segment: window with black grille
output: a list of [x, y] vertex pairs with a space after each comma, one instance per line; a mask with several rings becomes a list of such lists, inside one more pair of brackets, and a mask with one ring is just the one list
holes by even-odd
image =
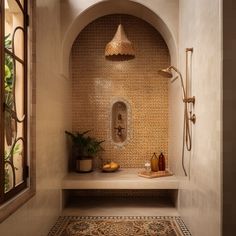
[[1, 101], [0, 120], [0, 202], [1, 205], [18, 194], [22, 191], [27, 188], [28, 176], [28, 151], [27, 146], [28, 140], [27, 136], [28, 132], [28, 83], [27, 79], [28, 71], [28, 63], [27, 59], [28, 53], [28, 41], [27, 37], [28, 31], [28, 25], [27, 0], [1, 0], [1, 24], [0, 28], [1, 38], [1, 59], [1, 84], [0, 97]]

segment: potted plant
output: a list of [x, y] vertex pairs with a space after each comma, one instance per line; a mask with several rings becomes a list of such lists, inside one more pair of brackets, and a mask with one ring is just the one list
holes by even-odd
[[86, 134], [91, 131], [89, 130], [82, 133], [77, 132], [73, 133], [66, 131], [64, 132], [71, 138], [73, 145], [72, 143], [72, 148], [73, 158], [75, 159], [76, 163], [76, 171], [79, 172], [91, 172], [93, 169], [93, 159], [100, 151], [104, 150], [101, 145], [104, 141], [100, 141], [96, 139], [86, 135]]

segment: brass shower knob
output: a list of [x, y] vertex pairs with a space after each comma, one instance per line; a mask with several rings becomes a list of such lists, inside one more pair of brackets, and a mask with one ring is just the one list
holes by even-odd
[[192, 116], [191, 114], [189, 120], [194, 123], [193, 124], [197, 123], [196, 122], [196, 115], [194, 113]]

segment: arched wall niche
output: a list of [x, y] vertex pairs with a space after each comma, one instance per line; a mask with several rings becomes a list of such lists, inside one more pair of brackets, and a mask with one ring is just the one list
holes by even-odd
[[163, 19], [150, 9], [142, 4], [134, 1], [126, 0], [112, 1], [109, 0], [96, 3], [87, 8], [81, 12], [79, 12], [66, 31], [63, 37], [62, 42], [62, 59], [61, 72], [64, 77], [69, 77], [69, 62], [71, 49], [74, 41], [83, 28], [91, 22], [100, 17], [111, 14], [126, 14], [135, 16], [142, 19], [146, 21], [153, 26], [156, 30], [160, 32], [166, 43], [168, 47], [170, 53], [171, 59], [171, 64], [176, 65], [177, 63], [177, 39], [173, 35], [166, 23], [162, 20]]

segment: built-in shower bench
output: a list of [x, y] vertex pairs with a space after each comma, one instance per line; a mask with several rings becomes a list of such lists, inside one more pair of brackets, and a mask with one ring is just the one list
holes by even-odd
[[100, 171], [96, 171], [89, 173], [69, 173], [62, 179], [62, 196], [61, 200], [62, 212], [63, 215], [86, 215], [101, 214], [102, 211], [104, 215], [123, 214], [125, 210], [127, 214], [133, 214], [174, 215], [178, 214], [176, 209], [177, 195], [178, 197], [179, 182], [176, 176], [171, 176], [149, 179], [137, 176], [141, 169], [132, 168], [132, 169], [125, 168], [113, 173], [105, 173]]
[[71, 189], [103, 189], [161, 189], [179, 189], [179, 183], [178, 179], [174, 176], [170, 176], [150, 179], [139, 177], [138, 173], [141, 169], [131, 168], [126, 168], [118, 170], [117, 172], [105, 173], [100, 171], [96, 171], [88, 173], [69, 173], [63, 178], [62, 183], [62, 190]]

